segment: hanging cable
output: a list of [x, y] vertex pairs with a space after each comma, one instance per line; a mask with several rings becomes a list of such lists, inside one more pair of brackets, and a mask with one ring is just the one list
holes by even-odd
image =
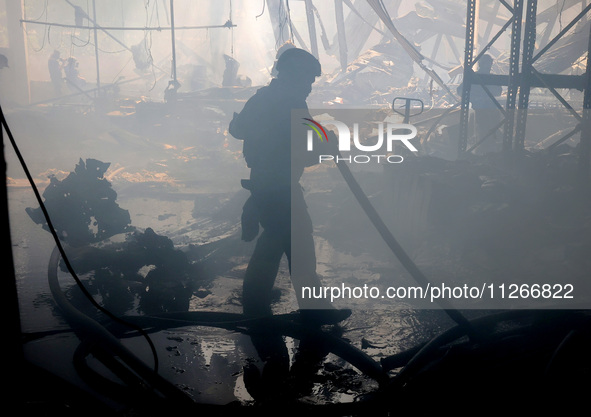
[[[39, 21], [44, 15], [47, 22], [48, 3], [48, 0], [45, 0], [44, 5], [43, 11], [41, 13], [36, 19], [32, 19], [30, 20]], [[27, 9], [26, 2], [24, 2], [23, 9], [23, 11], [25, 19], [27, 19]]]
[[257, 19], [263, 15], [265, 11], [266, 1], [267, 0], [263, 0], [263, 7], [261, 13], [259, 15], [255, 16], [255, 19]]

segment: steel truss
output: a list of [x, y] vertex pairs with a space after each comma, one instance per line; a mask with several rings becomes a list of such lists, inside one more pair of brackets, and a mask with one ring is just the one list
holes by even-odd
[[[552, 10], [548, 9], [538, 14], [538, 0], [514, 0], [512, 6], [504, 0], [498, 1], [512, 14], [474, 59], [475, 40], [474, 36], [477, 23], [477, 14], [478, 0], [467, 0], [467, 9], [463, 81], [460, 118], [460, 135], [458, 149], [460, 158], [471, 151], [503, 125], [503, 152], [508, 160], [519, 161], [519, 155], [523, 153], [530, 92], [531, 88], [544, 88], [551, 92], [578, 122], [575, 128], [550, 146], [554, 147], [580, 132], [581, 136], [580, 166], [581, 176], [587, 178], [589, 174], [591, 150], [591, 117], [589, 113], [591, 106], [591, 62], [588, 54], [585, 73], [581, 75], [545, 74], [538, 71], [533, 65], [545, 54], [576, 24], [591, 11], [591, 4], [587, 5], [553, 38], [549, 40], [549, 32], [553, 26], [548, 16]], [[504, 116], [502, 122], [485, 135], [480, 142], [468, 149], [468, 131], [470, 91], [472, 85], [481, 85]], [[478, 74], [472, 69], [477, 62], [509, 27], [511, 27], [511, 38], [508, 74]], [[557, 90], [561, 88], [576, 89], [584, 92], [584, 104], [581, 112], [576, 111]], [[485, 85], [507, 86], [506, 102], [504, 108], [491, 94]], [[535, 47], [538, 22], [548, 25], [542, 33], [543, 47], [536, 51]], [[591, 32], [590, 30], [588, 48], [591, 52]]]

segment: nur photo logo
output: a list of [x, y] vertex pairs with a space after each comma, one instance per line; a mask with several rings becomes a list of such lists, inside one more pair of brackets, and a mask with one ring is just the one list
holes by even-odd
[[[407, 150], [414, 153], [419, 151], [410, 141], [418, 136], [416, 127], [410, 124], [403, 123], [377, 122], [377, 135], [361, 140], [359, 122], [347, 123], [337, 120], [316, 121], [309, 118], [303, 118], [306, 122], [302, 123], [310, 128], [307, 132], [307, 146], [306, 150], [310, 152], [314, 151], [314, 132], [321, 142], [330, 142], [329, 135], [337, 141], [338, 151], [333, 154], [319, 154], [319, 164], [327, 161], [365, 164], [375, 162], [402, 163], [405, 157], [392, 153], [402, 145]], [[359, 153], [342, 156], [341, 152], [349, 153], [354, 152]], [[331, 126], [336, 129], [336, 136], [332, 130], [327, 130]]]

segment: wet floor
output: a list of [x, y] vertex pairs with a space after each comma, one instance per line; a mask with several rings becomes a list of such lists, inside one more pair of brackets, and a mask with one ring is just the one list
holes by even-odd
[[[62, 180], [82, 158], [96, 158], [112, 164], [106, 175], [117, 194], [117, 204], [129, 212], [132, 225], [141, 230], [149, 228], [166, 237], [193, 262], [199, 265], [204, 276], [198, 277], [199, 284], [189, 302], [189, 311], [240, 313], [242, 278], [254, 244], [241, 242], [239, 222], [242, 205], [247, 197], [238, 180], [248, 175], [241, 156], [239, 143], [228, 136], [221, 120], [192, 129], [181, 123], [176, 129], [158, 123], [151, 132], [144, 126], [122, 126], [120, 121], [99, 120], [87, 115], [60, 113], [15, 113], [7, 115], [42, 193], [50, 173]], [[262, 366], [249, 336], [238, 332], [209, 327], [186, 326], [152, 333], [161, 363], [160, 373], [199, 402], [222, 404], [234, 401], [249, 403], [252, 399], [244, 380], [244, 367], [250, 363]], [[308, 194], [311, 215], [317, 228], [315, 236], [318, 258], [318, 270], [325, 284], [359, 286], [366, 284], [390, 285], [394, 282], [413, 283], [361, 213], [359, 225], [348, 223], [349, 228], [329, 228], [341, 212], [350, 211], [356, 205], [345, 187], [330, 189], [331, 199], [327, 204], [321, 192]], [[49, 234], [31, 220], [24, 210], [37, 204], [12, 151], [7, 150], [11, 230], [23, 329], [24, 333], [66, 330], [67, 326], [52, 302], [47, 282], [47, 265], [54, 245]], [[425, 342], [454, 324], [441, 310], [415, 309], [404, 303], [387, 300], [352, 299], [338, 301], [335, 305], [354, 309], [352, 315], [334, 330], [345, 342], [377, 361]], [[375, 381], [337, 355], [329, 353], [314, 374], [307, 380], [311, 385], [305, 395], [313, 402], [349, 402], [376, 388]], [[32, 361], [79, 382], [70, 362], [78, 341], [68, 332], [36, 339], [26, 345], [26, 351]], [[277, 278], [274, 314], [293, 313], [297, 306], [285, 261]], [[428, 273], [438, 276], [445, 272], [442, 267], [451, 263], [443, 251], [434, 259], [431, 251], [423, 265]], [[143, 338], [131, 338], [123, 341], [136, 354], [150, 363], [150, 352]], [[287, 336], [285, 342], [292, 360], [296, 355], [299, 341]], [[67, 274], [60, 273], [60, 283], [65, 291], [75, 284]], [[420, 247], [414, 247], [413, 257], [421, 258]], [[35, 126], [44, 128], [42, 142], [40, 133]]]
[[[248, 335], [214, 327], [189, 325], [184, 327], [150, 333], [150, 338], [157, 347], [160, 375], [170, 381], [198, 403], [213, 404], [225, 404], [236, 402], [245, 405], [254, 405], [253, 397], [245, 380], [245, 366], [252, 364], [262, 370], [264, 366]], [[439, 310], [417, 310], [404, 306], [393, 308], [354, 309], [352, 315], [336, 328], [330, 328], [342, 339], [377, 362], [384, 358], [416, 346], [430, 339], [451, 326], [452, 321]], [[314, 373], [305, 378], [306, 392], [298, 391], [297, 396], [309, 404], [348, 403], [357, 401], [378, 389], [376, 381], [337, 355], [329, 353]], [[20, 275], [19, 287], [24, 328], [31, 332], [66, 328], [45, 289], [44, 258], [35, 253], [41, 269], [36, 273]], [[31, 361], [83, 387], [88, 383], [73, 371], [71, 360], [79, 342], [70, 332], [43, 337], [26, 344], [26, 355]], [[241, 276], [247, 258], [237, 256], [233, 267], [223, 276], [217, 276], [205, 289], [204, 293], [191, 299], [190, 311], [216, 311], [238, 314], [241, 310], [240, 300]], [[296, 308], [295, 298], [284, 266], [277, 281], [280, 297], [273, 307], [276, 314], [288, 313]], [[153, 364], [153, 359], [145, 340], [141, 336], [123, 340], [123, 345], [148, 364]], [[298, 351], [299, 340], [289, 337], [284, 338], [292, 363]], [[31, 255], [34, 245], [22, 244], [14, 251]], [[73, 284], [66, 274], [59, 274], [64, 289]], [[100, 367], [93, 359], [89, 358], [88, 365]]]
[[[247, 404], [253, 400], [245, 386], [243, 368], [248, 362], [263, 367], [247, 335], [222, 329], [189, 326], [177, 329], [158, 332], [150, 335], [156, 345], [161, 364], [161, 375], [172, 381], [198, 402], [221, 404], [237, 401]], [[190, 244], [198, 245], [218, 240], [229, 246], [243, 244], [242, 250], [234, 252], [215, 276], [204, 285], [203, 292], [191, 299], [190, 310], [240, 313], [241, 280], [252, 245], [234, 241], [237, 232], [236, 223], [223, 219], [214, 220], [206, 216], [194, 218], [194, 201], [180, 198], [175, 201], [166, 201], [141, 197], [119, 199], [120, 206], [130, 209], [133, 225], [154, 227], [156, 232], [167, 235], [180, 247]], [[23, 329], [25, 333], [64, 330], [67, 326], [52, 302], [47, 283], [47, 264], [53, 245], [49, 234], [31, 221], [23, 210], [35, 204], [30, 190], [25, 187], [12, 187], [10, 193], [13, 244]], [[341, 324], [340, 330], [344, 339], [376, 360], [409, 348], [433, 336], [450, 322], [438, 312], [416, 311], [402, 306], [398, 309], [355, 309], [351, 317]], [[314, 402], [348, 402], [376, 388], [376, 382], [336, 355], [330, 353], [311, 382], [309, 397]], [[70, 360], [77, 342], [71, 334], [66, 333], [38, 339], [28, 344], [26, 351], [31, 360], [66, 378], [79, 379], [72, 370]], [[276, 315], [296, 311], [297, 305], [284, 262], [276, 283], [278, 299], [273, 306]], [[327, 263], [337, 255], [327, 242], [320, 240], [319, 258], [322, 274], [340, 274], [339, 267], [328, 268]], [[150, 354], [145, 341], [141, 337], [123, 341], [136, 354], [150, 363]], [[59, 273], [62, 289], [73, 287], [73, 280], [66, 273]], [[298, 340], [287, 337], [286, 341], [292, 360], [297, 350]], [[229, 253], [222, 247], [220, 257]]]

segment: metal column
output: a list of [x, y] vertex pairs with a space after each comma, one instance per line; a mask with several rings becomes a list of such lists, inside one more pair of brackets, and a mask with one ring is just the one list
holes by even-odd
[[535, 47], [536, 35], [536, 26], [537, 0], [528, 0], [526, 14], [526, 19], [523, 46], [522, 67], [519, 85], [519, 96], [514, 143], [514, 150], [516, 154], [521, 154], [524, 149], [528, 107], [533, 68], [533, 52]]
[[463, 79], [461, 101], [460, 124], [460, 135], [458, 145], [458, 152], [459, 156], [463, 155], [467, 149], [469, 117], [470, 113], [469, 109], [470, 99], [470, 92], [473, 74], [473, 57], [475, 37], [476, 19], [476, 4], [477, 0], [468, 0], [467, 5], [466, 32], [465, 46], [464, 65]]
[[509, 71], [509, 77], [507, 93], [506, 108], [506, 113], [503, 142], [503, 151], [508, 159], [511, 155], [513, 144], [513, 134], [515, 118], [515, 107], [517, 94], [519, 83], [519, 59], [521, 39], [521, 34], [523, 7], [523, 0], [515, 0], [513, 10], [513, 16], [511, 37]]
[[586, 79], [584, 91], [583, 112], [581, 126], [579, 165], [579, 181], [583, 186], [588, 187], [590, 175], [591, 155], [591, 28], [590, 30], [588, 48], [588, 52], [586, 64], [586, 71], [585, 75]]
[[[102, 93], [101, 89], [100, 72], [99, 52], [98, 43], [98, 31], [95, 22], [93, 33], [94, 31], [94, 37], [96, 72], [96, 78], [97, 94], [100, 96]], [[93, 8], [93, 17], [94, 21], [97, 22], [96, 5], [96, 0], [93, 0], [92, 6]]]
[[519, 154], [523, 152], [525, 141], [525, 129], [527, 121], [527, 109], [529, 101], [529, 94], [531, 87], [531, 80], [533, 76], [533, 63], [532, 59], [536, 42], [536, 17], [538, 0], [528, 0], [525, 18], [525, 30], [523, 42], [523, 55], [521, 67], [521, 76], [519, 82], [519, 102], [517, 108], [517, 117], [515, 129], [515, 135], [513, 147], [515, 153]]
[[174, 11], [174, 0], [170, 0], [170, 10], [171, 32], [171, 40], [172, 62], [172, 68], [171, 72], [173, 81], [176, 87], [177, 81], [177, 72], [176, 57], [175, 34]]

